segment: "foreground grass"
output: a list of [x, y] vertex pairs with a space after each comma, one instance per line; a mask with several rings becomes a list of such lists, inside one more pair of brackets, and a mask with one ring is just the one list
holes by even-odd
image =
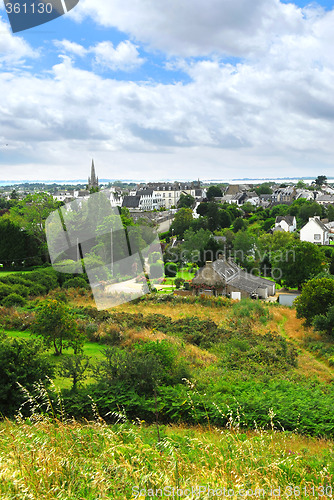
[[[122, 424], [107, 426], [103, 422], [81, 425], [75, 422], [65, 425], [60, 422], [14, 423], [7, 421], [0, 424], [0, 494], [2, 500], [35, 500], [46, 499], [81, 500], [149, 498], [161, 498], [161, 494], [152, 495], [152, 491], [161, 488], [176, 488], [180, 490], [193, 487], [206, 486], [212, 489], [234, 489], [234, 495], [230, 493], [229, 498], [237, 498], [237, 491], [261, 488], [258, 497], [271, 499], [270, 488], [280, 489], [279, 498], [285, 498], [290, 486], [295, 487], [303, 498], [321, 497], [322, 488], [329, 489], [334, 471], [334, 442], [309, 438], [291, 434], [271, 431], [244, 432], [237, 429], [219, 431], [214, 429], [175, 427], [160, 427], [161, 442], [157, 441], [156, 427]], [[175, 489], [175, 497], [208, 499], [213, 497], [203, 490], [200, 495], [177, 495]]]

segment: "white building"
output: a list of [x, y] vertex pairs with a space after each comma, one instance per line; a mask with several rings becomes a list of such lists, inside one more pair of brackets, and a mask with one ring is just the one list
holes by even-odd
[[276, 218], [275, 225], [275, 229], [280, 227], [283, 231], [288, 232], [292, 232], [296, 231], [296, 220], [295, 216], [288, 215], [286, 216], [277, 216]]
[[329, 245], [329, 231], [326, 225], [320, 221], [320, 216], [313, 216], [315, 217], [310, 217], [308, 222], [300, 231], [300, 240], [309, 242], [321, 245]]

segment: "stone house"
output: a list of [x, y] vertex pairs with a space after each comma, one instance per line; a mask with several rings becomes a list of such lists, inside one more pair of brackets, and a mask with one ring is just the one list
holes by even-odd
[[214, 262], [208, 261], [204, 267], [199, 270], [197, 274], [193, 279], [191, 283], [194, 295], [203, 294], [218, 296], [223, 295], [237, 296], [239, 298], [246, 298], [253, 297], [266, 299], [270, 296], [275, 295], [275, 282], [254, 275], [243, 270], [231, 259], [227, 260], [222, 256]]

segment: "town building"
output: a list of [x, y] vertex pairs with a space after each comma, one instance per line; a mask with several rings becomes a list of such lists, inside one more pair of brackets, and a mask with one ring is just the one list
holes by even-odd
[[306, 225], [303, 226], [300, 231], [300, 240], [309, 242], [314, 243], [320, 245], [329, 245], [329, 230], [327, 226], [321, 221], [319, 216], [315, 216], [310, 218]]

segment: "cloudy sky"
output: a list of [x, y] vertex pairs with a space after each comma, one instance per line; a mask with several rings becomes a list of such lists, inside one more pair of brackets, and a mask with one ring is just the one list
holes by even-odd
[[28, 179], [84, 179], [89, 173], [91, 158], [94, 157], [98, 176], [110, 179], [207, 179], [297, 177], [334, 174], [334, 14], [333, 1], [320, 0], [316, 3], [269, 0], [89, 0], [83, 0], [68, 14], [41, 26], [12, 35], [2, 0], [0, 0], [0, 181]]

